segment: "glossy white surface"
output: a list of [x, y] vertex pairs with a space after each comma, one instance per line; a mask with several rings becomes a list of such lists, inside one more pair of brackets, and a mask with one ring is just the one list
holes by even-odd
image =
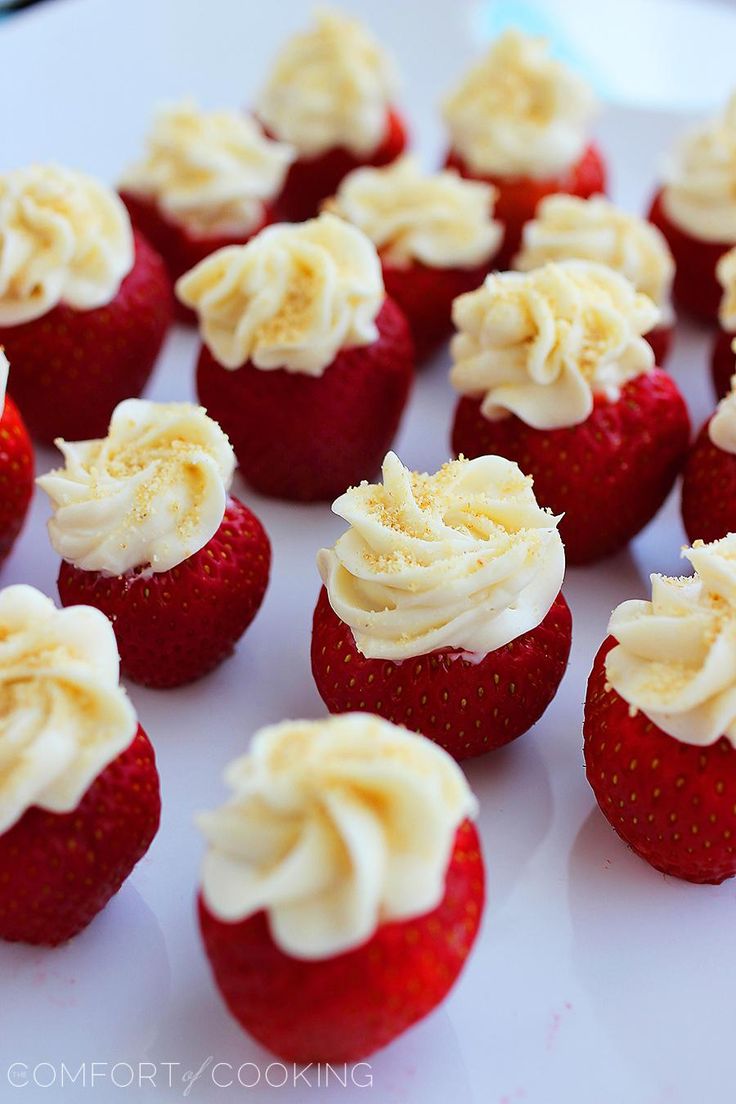
[[[52, 952], [0, 945], [0, 1100], [112, 1102], [127, 1096], [100, 1076], [95, 1088], [12, 1088], [7, 1080], [10, 1063], [65, 1062], [72, 1071], [91, 1062], [158, 1062], [157, 1099], [226, 1100], [374, 1100], [389, 1104], [686, 1104], [731, 1101], [736, 888], [695, 887], [659, 876], [626, 850], [597, 811], [582, 770], [580, 723], [586, 675], [612, 607], [625, 597], [644, 596], [650, 570], [678, 573], [682, 532], [675, 500], [629, 551], [598, 567], [571, 571], [565, 588], [575, 615], [574, 656], [560, 693], [538, 727], [514, 745], [467, 768], [482, 807], [480, 822], [488, 867], [488, 908], [479, 944], [457, 988], [439, 1012], [372, 1060], [373, 1088], [360, 1088], [368, 1071], [318, 1090], [316, 1070], [292, 1087], [269, 1090], [264, 1081], [269, 1058], [230, 1021], [212, 984], [194, 924], [193, 897], [201, 846], [191, 816], [222, 801], [221, 770], [246, 747], [251, 731], [267, 722], [322, 713], [308, 667], [309, 623], [318, 584], [313, 553], [338, 535], [343, 524], [324, 507], [297, 507], [260, 500], [235, 483], [264, 521], [274, 542], [274, 576], [262, 611], [234, 658], [203, 682], [175, 692], [130, 691], [158, 753], [165, 807], [160, 835], [129, 883], [92, 927], [69, 946]], [[270, 8], [234, 0], [58, 0], [0, 26], [0, 67], [4, 82], [2, 166], [51, 156], [112, 179], [137, 151], [154, 100], [193, 92], [209, 105], [247, 102], [282, 34], [302, 20], [309, 3], [286, 0]], [[427, 160], [442, 147], [431, 109], [474, 49], [467, 33], [469, 4], [377, 3], [361, 5], [376, 29], [394, 47], [405, 71], [407, 107]], [[613, 166], [613, 195], [640, 209], [655, 177], [657, 161], [683, 120], [673, 116], [615, 110], [604, 115], [597, 130]], [[443, 355], [421, 377], [397, 447], [406, 463], [432, 471], [447, 458], [447, 432], [453, 402]], [[46, 507], [39, 493], [30, 523], [0, 582], [28, 581], [54, 595], [56, 561], [43, 533]], [[682, 326], [671, 369], [688, 396], [696, 425], [713, 406], [705, 371], [706, 335]], [[190, 398], [195, 342], [190, 333], [173, 332], [149, 394], [156, 399]], [[225, 1063], [259, 1062], [262, 1082], [255, 1088], [215, 1089], [211, 1063], [194, 1086], [181, 1080], [211, 1057]], [[52, 453], [43, 452], [38, 467], [49, 468]]]

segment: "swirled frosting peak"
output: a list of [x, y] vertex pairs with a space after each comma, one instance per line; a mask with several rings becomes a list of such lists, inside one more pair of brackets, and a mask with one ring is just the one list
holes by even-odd
[[472, 268], [490, 260], [500, 244], [503, 229], [493, 218], [495, 189], [485, 183], [463, 179], [454, 171], [443, 171], [432, 174], [423, 173], [415, 157], [405, 156], [382, 168], [361, 168], [351, 173], [341, 182], [337, 195], [325, 206], [361, 229], [373, 242], [384, 260], [400, 266], [416, 261], [428, 266]]
[[222, 111], [205, 112], [189, 101], [159, 109], [148, 140], [146, 157], [130, 168], [121, 181], [121, 189], [153, 200], [169, 220], [182, 225], [195, 236], [224, 235], [245, 236], [263, 223], [265, 204], [274, 199], [281, 189], [293, 152], [289, 146], [266, 138], [255, 120], [240, 112]]
[[236, 922], [264, 909], [267, 913], [273, 939], [286, 954], [305, 959], [320, 959], [339, 954], [368, 940], [382, 922], [407, 919], [427, 913], [440, 904], [457, 828], [476, 812], [476, 802], [460, 769], [447, 753], [430, 741], [367, 713], [354, 713], [317, 721], [290, 721], [262, 729], [253, 738], [249, 753], [231, 764], [225, 776], [234, 794], [219, 810], [198, 817], [208, 845], [202, 872], [202, 893], [208, 908], [223, 921]]
[[134, 250], [131, 224], [123, 203], [115, 193], [91, 177], [52, 165], [35, 165], [0, 174], [0, 326], [14, 326], [42, 316], [61, 303], [82, 311], [101, 307], [114, 299], [124, 278], [133, 267]]
[[487, 54], [468, 74], [456, 91], [446, 99], [443, 109], [453, 148], [472, 171], [481, 174], [546, 178], [566, 170], [578, 160], [586, 145], [588, 124], [595, 110], [595, 101], [587, 84], [565, 66], [551, 57], [545, 40], [525, 35], [511, 28], [495, 41]]
[[395, 454], [389, 452], [383, 464], [383, 484], [362, 484], [349, 490], [333, 504], [333, 510], [351, 526], [332, 548], [319, 551], [318, 567], [334, 611], [352, 630], [358, 650], [369, 658], [403, 660], [441, 649], [483, 656], [541, 624], [560, 590], [564, 573], [564, 550], [556, 527], [559, 519], [540, 507], [534, 497], [531, 478], [524, 476], [516, 464], [495, 456], [449, 462], [434, 475], [415, 473], [405, 468]]
[[596, 393], [615, 401], [626, 382], [654, 367], [653, 351], [642, 336], [658, 323], [659, 311], [648, 297], [636, 291], [630, 281], [606, 266], [586, 261], [550, 263], [524, 274], [513, 272], [491, 274], [480, 288], [454, 300], [453, 319], [457, 332], [451, 343], [453, 362], [451, 381], [460, 394], [482, 399], [481, 412], [491, 420], [513, 414], [536, 429], [552, 429], [582, 423], [592, 413]]
[[736, 91], [722, 113], [685, 137], [675, 152], [662, 195], [664, 209], [671, 220], [693, 237], [706, 241], [736, 243]]
[[58, 554], [81, 569], [116, 576], [137, 569], [147, 573], [168, 571], [204, 547], [219, 528], [224, 515], [235, 464], [234, 453], [226, 435], [203, 409], [188, 403], [158, 403], [130, 398], [119, 404], [113, 413], [107, 438], [80, 442], [57, 441], [66, 465], [36, 480], [51, 500], [54, 511], [49, 523], [50, 539]]
[[715, 412], [708, 423], [708, 435], [712, 444], [723, 451], [736, 454], [736, 374], [731, 381], [731, 391], [718, 404]]
[[709, 544], [699, 541], [683, 552], [696, 573], [683, 579], [652, 575], [652, 601], [627, 600], [613, 612], [608, 630], [618, 643], [606, 656], [607, 683], [635, 710], [640, 710], [664, 732], [688, 744], [708, 746], [724, 735], [736, 748], [736, 533]]
[[728, 332], [736, 332], [736, 246], [726, 253], [719, 259], [716, 269], [716, 275], [723, 289], [722, 297], [719, 309], [719, 319], [721, 327]]
[[380, 263], [375, 247], [362, 231], [329, 213], [301, 224], [280, 224], [265, 228], [244, 246], [232, 246], [215, 252], [178, 280], [176, 290], [181, 301], [198, 312], [202, 339], [223, 368], [236, 369], [249, 361], [258, 369], [283, 369], [320, 377], [342, 348], [372, 344], [378, 336], [375, 320], [385, 297]]
[[8, 830], [33, 805], [58, 814], [73, 811], [98, 774], [130, 744], [138, 727], [133, 707], [119, 683], [119, 661], [113, 628], [103, 613], [88, 606], [74, 606], [59, 611], [48, 597], [28, 585], [15, 585], [0, 591], [0, 834]]
[[369, 156], [381, 143], [386, 133], [388, 108], [397, 84], [393, 64], [373, 37], [359, 22], [337, 11], [322, 9], [316, 13], [313, 27], [291, 38], [279, 54], [257, 105], [257, 114], [267, 128], [281, 140], [292, 144], [304, 158], [313, 158], [339, 146], [360, 157]]

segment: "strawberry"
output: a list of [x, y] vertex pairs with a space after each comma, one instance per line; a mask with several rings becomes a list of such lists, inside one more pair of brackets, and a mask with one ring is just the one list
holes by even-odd
[[[315, 157], [297, 159], [291, 165], [276, 205], [279, 219], [294, 222], [304, 221], [315, 216], [318, 212], [322, 201], [335, 193], [341, 180], [354, 169], [368, 165], [381, 166], [393, 161], [406, 149], [407, 135], [404, 123], [398, 112], [390, 109], [387, 115], [386, 133], [384, 138], [371, 156], [361, 159], [345, 148], [335, 148]], [[271, 138], [279, 138], [264, 126], [264, 133]]]
[[594, 561], [621, 549], [653, 518], [669, 493], [686, 456], [690, 427], [686, 404], [672, 379], [659, 368], [630, 380], [622, 389], [620, 400], [613, 402], [596, 395], [593, 412], [582, 424], [551, 430], [534, 429], [513, 415], [492, 422], [481, 413], [481, 400], [464, 397], [458, 402], [452, 433], [453, 450], [469, 458], [493, 453], [515, 461], [534, 481], [535, 494], [555, 513], [565, 514], [559, 526], [568, 563], [577, 564]]
[[107, 576], [98, 572], [82, 570], [64, 560], [57, 581], [63, 606], [86, 604], [103, 611], [115, 626], [123, 673], [136, 682], [156, 688], [175, 687], [203, 676], [234, 651], [234, 647], [259, 610], [269, 578], [270, 546], [265, 530], [250, 510], [231, 496], [218, 531], [202, 549], [170, 570], [149, 574], [130, 572], [121, 576]]
[[714, 390], [718, 399], [722, 398], [728, 394], [731, 389], [731, 378], [736, 372], [736, 354], [732, 347], [736, 334], [721, 330], [716, 337], [713, 347], [711, 359], [711, 371]]
[[494, 267], [499, 270], [510, 268], [512, 259], [520, 247], [523, 225], [533, 217], [538, 204], [546, 195], [562, 192], [586, 198], [606, 191], [606, 172], [604, 160], [596, 146], [591, 143], [573, 166], [558, 177], [539, 180], [525, 177], [482, 175], [471, 170], [460, 155], [451, 149], [445, 161], [446, 167], [455, 169], [464, 177], [483, 180], [493, 184], [498, 190], [493, 216], [505, 226], [505, 235], [501, 248], [494, 261]]
[[264, 371], [248, 363], [233, 371], [223, 368], [204, 345], [200, 353], [197, 370], [197, 391], [200, 401], [231, 439], [244, 478], [261, 494], [304, 501], [333, 499], [348, 486], [372, 475], [378, 468], [395, 434], [412, 384], [414, 355], [409, 327], [400, 309], [387, 297], [377, 317], [378, 338], [372, 345], [343, 349], [319, 378], [282, 369]]
[[382, 923], [366, 943], [328, 959], [304, 960], [287, 955], [274, 942], [263, 910], [239, 922], [225, 923], [212, 914], [200, 896], [198, 905], [200, 925], [205, 947], [218, 985], [232, 1015], [258, 1041], [288, 1062], [348, 1062], [363, 1058], [382, 1047], [427, 1014], [442, 1001], [460, 973], [478, 932], [484, 897], [484, 872], [478, 836], [472, 824], [467, 820], [459, 827], [447, 871], [444, 898], [434, 910], [416, 918]]
[[0, 418], [0, 566], [9, 554], [24, 522], [33, 492], [34, 460], [32, 445], [23, 421], [12, 399], [7, 394]]
[[569, 608], [561, 592], [540, 625], [476, 662], [445, 649], [399, 662], [367, 658], [358, 651], [351, 629], [335, 614], [323, 586], [314, 612], [311, 651], [312, 672], [320, 695], [331, 713], [358, 711], [374, 713], [434, 740], [457, 760], [479, 755], [508, 743], [526, 732], [542, 715], [553, 698], [566, 668], [571, 644], [572, 620]]
[[0, 837], [0, 939], [53, 946], [69, 939], [85, 928], [118, 890], [149, 847], [158, 829], [161, 809], [158, 776], [153, 748], [141, 726], [130, 745], [98, 775], [73, 812], [58, 814], [33, 806]]
[[736, 750], [724, 736], [708, 748], [687, 744], [666, 734], [641, 712], [631, 713], [629, 705], [606, 681], [605, 656], [617, 642], [610, 636], [598, 651], [588, 683], [584, 727], [584, 751], [587, 777], [600, 807], [616, 832], [634, 851], [658, 870], [693, 882], [717, 884], [736, 873]]
[[710, 418], [701, 429], [691, 449], [684, 471], [682, 490], [682, 515], [685, 528], [691, 543], [699, 538], [707, 543], [724, 537], [727, 533], [736, 531], [736, 455], [723, 450], [711, 442], [708, 432]]
[[0, 328], [0, 340], [12, 365], [13, 395], [32, 434], [44, 443], [50, 444], [58, 435], [74, 441], [104, 435], [113, 408], [124, 398], [139, 395], [149, 378], [172, 317], [172, 295], [166, 271], [160, 257], [139, 233], [135, 236], [135, 265], [123, 282], [116, 296], [107, 306], [82, 312], [62, 304], [37, 319], [11, 327]]
[[673, 293], [676, 304], [691, 314], [709, 321], [717, 320], [722, 294], [722, 288], [716, 276], [716, 265], [722, 254], [731, 248], [731, 244], [706, 241], [695, 238], [672, 222], [665, 211], [661, 190], [655, 194], [647, 217], [665, 236], [675, 261], [676, 267], [673, 288]]

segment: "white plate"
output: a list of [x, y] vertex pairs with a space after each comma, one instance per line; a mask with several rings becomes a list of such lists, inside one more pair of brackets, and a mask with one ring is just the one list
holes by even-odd
[[[535, 730], [513, 745], [467, 768], [482, 805], [480, 822], [488, 868], [488, 909], [479, 943], [460, 982], [440, 1011], [371, 1061], [374, 1099], [391, 1104], [444, 1104], [448, 1101], [559, 1104], [688, 1104], [731, 1100], [735, 943], [734, 886], [696, 887], [660, 876], [626, 850], [597, 811], [581, 765], [581, 707], [587, 674], [612, 606], [624, 598], [645, 594], [650, 570], [678, 573], [683, 532], [674, 500], [629, 551], [595, 568], [569, 571], [565, 589], [575, 618], [572, 662], [559, 695]], [[51, 1101], [63, 1093], [33, 1085], [33, 1066], [42, 1062], [86, 1065], [87, 1086], [66, 1087], [64, 1101], [124, 1099], [101, 1066], [94, 1091], [88, 1087], [92, 1062], [156, 1062], [160, 1098], [178, 1098], [187, 1086], [181, 1075], [208, 1060], [260, 1064], [261, 1082], [249, 1098], [263, 1099], [268, 1058], [228, 1017], [210, 978], [194, 923], [193, 900], [201, 848], [191, 817], [222, 800], [221, 772], [263, 722], [322, 713], [309, 668], [310, 616], [318, 588], [314, 552], [335, 539], [343, 525], [325, 508], [274, 504], [237, 487], [266, 524], [274, 546], [273, 576], [263, 609], [232, 661], [196, 685], [174, 692], [130, 691], [158, 755], [165, 804], [161, 831], [146, 859], [100, 918], [70, 945], [55, 952], [0, 945], [0, 1100]], [[67, 1], [33, 11], [0, 28], [0, 70], [4, 77], [2, 166], [51, 157], [113, 178], [136, 150], [154, 100], [194, 92], [210, 105], [247, 102], [278, 40], [304, 19], [309, 0], [264, 7], [226, 0]], [[436, 157], [441, 145], [432, 105], [475, 48], [457, 7], [447, 4], [363, 4], [377, 30], [392, 44], [406, 71], [406, 104], [426, 157]], [[658, 159], [682, 124], [680, 117], [611, 110], [600, 119], [599, 136], [613, 167], [614, 196], [639, 210], [656, 177]], [[452, 399], [443, 355], [421, 376], [397, 448], [410, 465], [434, 471], [447, 457]], [[3, 572], [2, 584], [27, 581], [54, 595], [57, 564], [44, 535], [46, 507], [39, 494], [23, 537]], [[713, 405], [706, 373], [707, 336], [682, 326], [672, 366], [698, 424]], [[195, 337], [179, 329], [172, 334], [149, 393], [155, 399], [191, 398]], [[318, 1091], [315, 1074], [276, 1091], [292, 1101], [365, 1099], [365, 1068], [344, 1089], [337, 1079]], [[211, 1064], [190, 1091], [191, 1100], [227, 1100], [229, 1090], [213, 1088]], [[29, 1067], [24, 1091], [11, 1089], [7, 1067], [19, 1062]], [[49, 1082], [53, 1069], [42, 1065], [36, 1080]], [[39, 469], [50, 467], [52, 453], [40, 453]]]

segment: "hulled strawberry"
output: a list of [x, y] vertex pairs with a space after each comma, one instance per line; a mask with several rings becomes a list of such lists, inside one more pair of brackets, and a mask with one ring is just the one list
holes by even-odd
[[161, 404], [129, 399], [115, 410], [106, 439], [73, 443], [58, 441], [66, 466], [38, 479], [55, 508], [49, 526], [51, 541], [63, 559], [57, 585], [64, 606], [84, 602], [104, 612], [115, 626], [123, 673], [137, 682], [159, 688], [176, 686], [203, 676], [229, 655], [261, 606], [269, 576], [270, 545], [263, 527], [249, 509], [228, 493], [236, 459], [226, 436], [204, 410], [186, 403]]
[[3, 696], [0, 749], [3, 764], [0, 797], [0, 939], [52, 946], [66, 941], [86, 927], [113, 896], [148, 849], [158, 829], [160, 813], [159, 779], [151, 746], [118, 679], [118, 657], [113, 629], [99, 611], [81, 606], [59, 611], [47, 597], [28, 586], [11, 586], [0, 593], [0, 689]]
[[402, 154], [407, 140], [403, 119], [391, 103], [395, 84], [393, 65], [375, 39], [357, 21], [333, 10], [316, 12], [314, 26], [290, 39], [280, 51], [255, 109], [267, 135], [294, 147], [297, 155], [289, 169], [278, 203], [279, 216], [287, 221], [302, 221], [316, 216], [322, 200], [333, 195], [344, 176], [363, 165], [383, 166]]
[[514, 464], [495, 456], [451, 462], [431, 477], [408, 471], [393, 453], [384, 462], [382, 485], [362, 484], [343, 495], [332, 507], [351, 526], [332, 549], [322, 549], [317, 560], [324, 585], [314, 613], [311, 656], [315, 683], [330, 712], [368, 711], [425, 734], [459, 760], [497, 748], [523, 734], [540, 718], [554, 696], [566, 668], [571, 639], [571, 614], [560, 591], [564, 570], [564, 555], [554, 517], [538, 506], [529, 481]]
[[0, 281], [0, 342], [13, 366], [13, 395], [32, 434], [47, 444], [60, 434], [77, 439], [103, 433], [115, 405], [125, 397], [139, 395], [149, 378], [172, 317], [172, 296], [162, 259], [140, 235], [134, 234], [124, 205], [115, 194], [90, 177], [53, 166], [34, 166], [0, 175], [0, 244], [4, 259]]
[[[257, 123], [241, 113], [222, 111], [205, 112], [189, 101], [158, 110], [147, 144], [146, 156], [123, 175], [119, 190], [133, 223], [160, 253], [173, 282], [211, 253], [230, 244], [242, 244], [273, 220], [274, 205], [294, 153], [289, 146], [266, 139]], [[179, 305], [181, 321], [195, 321], [194, 316]]]
[[736, 246], [721, 257], [716, 267], [716, 275], [722, 291], [718, 312], [720, 331], [715, 338], [711, 358], [711, 370], [713, 383], [717, 398], [724, 398], [731, 390], [731, 380], [736, 371], [736, 351], [733, 346], [736, 341]]
[[472, 457], [494, 452], [515, 461], [534, 481], [537, 496], [563, 517], [559, 526], [569, 563], [586, 563], [618, 551], [650, 521], [666, 498], [685, 459], [690, 435], [686, 405], [670, 376], [654, 367], [652, 350], [642, 336], [657, 322], [657, 307], [617, 272], [591, 261], [549, 263], [526, 274], [508, 273], [489, 276], [482, 288], [455, 301], [454, 315], [458, 333], [453, 340], [452, 382], [461, 395], [451, 432], [454, 452]]
[[608, 637], [596, 657], [587, 690], [584, 727], [586, 774], [601, 809], [617, 833], [638, 854], [658, 870], [693, 882], [718, 884], [736, 873], [736, 742], [733, 702], [734, 643], [736, 618], [736, 535], [711, 544], [697, 543], [684, 553], [695, 569], [694, 576], [678, 579], [652, 575], [652, 601], [626, 601], [612, 615]]
[[710, 542], [726, 536], [730, 532], [736, 532], [736, 391], [732, 390], [720, 403], [715, 413], [702, 427], [691, 449], [684, 471], [682, 489], [682, 513], [685, 529], [691, 542], [698, 540]]
[[399, 306], [409, 322], [418, 361], [429, 355], [450, 334], [452, 302], [457, 296], [478, 286], [488, 271], [502, 236], [501, 226], [493, 220], [494, 191], [486, 184], [465, 180], [448, 171], [425, 175], [414, 158], [407, 156], [382, 169], [358, 169], [343, 180], [335, 196], [323, 206], [358, 227], [371, 239], [379, 254], [387, 293]]
[[33, 492], [34, 458], [31, 442], [19, 411], [6, 391], [9, 364], [1, 346], [0, 349], [0, 567], [9, 554], [23, 526]]
[[331, 499], [349, 484], [373, 475], [395, 434], [413, 381], [413, 348], [407, 323], [400, 309], [384, 293], [379, 259], [373, 245], [361, 231], [329, 213], [300, 226], [280, 225], [268, 228], [247, 245], [219, 251], [180, 280], [176, 290], [182, 302], [198, 310], [203, 344], [197, 367], [198, 397], [230, 436], [243, 477], [260, 493], [297, 500]]
[[[371, 1055], [430, 1012], [445, 997], [463, 967], [478, 932], [484, 900], [484, 870], [477, 833], [470, 820], [477, 805], [460, 770], [446, 754], [426, 740], [364, 713], [321, 721], [289, 722], [261, 730], [252, 741], [250, 753], [230, 766], [226, 776], [233, 795], [219, 810], [199, 817], [208, 845], [203, 867], [199, 917], [204, 944], [218, 986], [233, 1017], [263, 1045], [287, 1061], [349, 1062]], [[286, 832], [292, 845], [283, 850]]]
[[627, 278], [637, 290], [649, 296], [660, 311], [659, 323], [644, 336], [653, 349], [655, 363], [661, 367], [669, 353], [673, 337], [674, 317], [671, 302], [674, 262], [665, 238], [657, 228], [644, 219], [621, 210], [600, 194], [586, 199], [574, 195], [554, 194], [546, 197], [539, 203], [534, 219], [524, 225], [520, 251], [513, 260], [513, 267], [521, 271], [529, 271], [551, 261], [588, 260], [607, 265]]
[[450, 149], [445, 163], [467, 177], [491, 183], [497, 190], [496, 216], [505, 228], [503, 244], [495, 262], [497, 268], [507, 268], [518, 249], [524, 224], [534, 217], [538, 204], [549, 194], [564, 192], [585, 198], [605, 191], [606, 178], [604, 161], [596, 146], [588, 143], [587, 130], [595, 104], [589, 87], [576, 75], [550, 56], [546, 42], [512, 29], [501, 35], [445, 103], [443, 112], [450, 136]]

